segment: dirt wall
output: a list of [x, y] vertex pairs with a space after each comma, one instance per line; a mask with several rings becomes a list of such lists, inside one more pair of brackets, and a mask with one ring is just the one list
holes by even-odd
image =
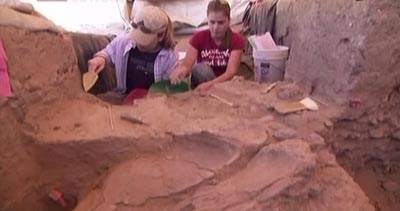
[[287, 66], [285, 78], [299, 82], [312, 88], [313, 94], [318, 95], [330, 101], [346, 103], [351, 99], [357, 97], [368, 99], [371, 95], [375, 102], [385, 98], [399, 81], [400, 73], [394, 69], [399, 66], [399, 48], [397, 44], [400, 40], [397, 34], [400, 26], [398, 22], [400, 2], [395, 0], [371, 1], [348, 1], [344, 0], [334, 1], [312, 0], [280, 0], [278, 6], [277, 15], [276, 32], [275, 36], [279, 43], [290, 46], [290, 56]]
[[27, 148], [24, 145], [21, 129], [22, 119], [21, 112], [13, 102], [4, 102], [10, 106], [0, 105], [0, 118], [2, 121], [2, 125], [0, 128], [0, 138], [1, 142], [0, 147], [0, 202], [0, 210], [9, 210], [11, 211], [19, 209], [18, 203], [22, 201], [33, 204], [32, 203], [39, 198], [33, 197], [28, 197], [34, 192], [35, 182], [37, 179], [38, 167], [37, 163], [32, 159]]
[[336, 154], [339, 161], [361, 186], [379, 210], [398, 210], [400, 205], [397, 201], [400, 196], [399, 186], [400, 182], [399, 170], [400, 148], [399, 139], [400, 123], [399, 91], [400, 77], [400, 37], [398, 33], [400, 29], [400, 0], [363, 1], [281, 0], [278, 6], [276, 36], [280, 43], [291, 47], [290, 57], [287, 66], [285, 78], [301, 83], [310, 89], [313, 95], [328, 102], [341, 103], [344, 112], [334, 122], [334, 127], [326, 132], [326, 136]]
[[53, 102], [63, 99], [69, 99], [79, 96], [75, 94], [79, 88], [79, 71], [77, 70], [76, 59], [72, 46], [69, 41], [62, 37], [48, 32], [31, 32], [11, 27], [0, 27], [0, 36], [8, 58], [8, 69], [11, 81], [11, 85], [15, 96], [9, 99], [0, 99], [0, 117], [2, 125], [0, 129], [0, 209], [9, 211], [33, 209], [38, 210], [44, 210], [46, 205], [41, 201], [47, 198], [48, 188], [43, 186], [43, 173], [46, 167], [40, 165], [32, 154], [31, 141], [28, 137], [35, 131], [40, 130], [37, 124], [27, 124], [25, 120], [30, 108], [41, 105], [43, 113], [37, 113], [38, 116], [43, 115]]

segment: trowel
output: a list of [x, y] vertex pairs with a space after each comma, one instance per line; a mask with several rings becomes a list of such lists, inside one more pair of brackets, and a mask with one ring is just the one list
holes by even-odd
[[98, 74], [93, 71], [89, 71], [83, 74], [83, 83], [84, 91], [87, 92], [92, 88], [98, 79]]
[[297, 102], [288, 102], [280, 103], [274, 106], [274, 108], [278, 113], [282, 114], [286, 114], [299, 111], [306, 110], [306, 109], [311, 110], [319, 110], [319, 106], [318, 105], [315, 101], [308, 97], [307, 97]]

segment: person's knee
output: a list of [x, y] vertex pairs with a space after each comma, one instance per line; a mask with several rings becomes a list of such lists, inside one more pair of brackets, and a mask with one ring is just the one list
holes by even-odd
[[192, 71], [191, 82], [191, 88], [195, 88], [200, 84], [204, 82], [209, 81], [215, 78], [215, 74], [213, 72], [212, 68], [208, 65], [204, 63], [198, 63], [193, 67]]
[[202, 81], [203, 80], [211, 80], [216, 77], [215, 76], [211, 67], [208, 65], [204, 63], [197, 63], [193, 68], [192, 75], [193, 77]]

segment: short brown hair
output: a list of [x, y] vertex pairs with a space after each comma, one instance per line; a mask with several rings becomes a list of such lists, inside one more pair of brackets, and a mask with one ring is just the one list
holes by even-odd
[[210, 12], [223, 12], [223, 14], [227, 16], [230, 20], [230, 15], [231, 9], [229, 3], [225, 0], [212, 0], [208, 3], [207, 10], [207, 14], [208, 16]]

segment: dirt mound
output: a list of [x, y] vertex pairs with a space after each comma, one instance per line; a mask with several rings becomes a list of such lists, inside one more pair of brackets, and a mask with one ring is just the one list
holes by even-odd
[[[42, 199], [47, 195], [43, 181], [43, 168], [48, 168], [40, 165], [32, 154], [32, 144], [29, 134], [38, 129], [38, 121], [28, 125], [25, 120], [29, 113], [35, 113], [39, 116], [44, 114], [51, 107], [54, 102], [65, 101], [80, 96], [79, 81], [75, 80], [79, 77], [76, 65], [76, 58], [69, 41], [55, 34], [46, 32], [31, 32], [10, 27], [0, 27], [0, 35], [7, 55], [9, 72], [15, 97], [1, 102], [0, 113], [2, 122], [0, 151], [3, 156], [0, 158], [1, 166], [0, 173], [1, 177], [0, 194], [1, 207], [7, 210], [28, 210], [33, 207], [37, 210], [45, 210]], [[41, 107], [40, 111], [36, 111], [35, 107]]]
[[[220, 209], [233, 210], [298, 209], [298, 203], [311, 210], [331, 209], [336, 210], [373, 210], [367, 198], [350, 176], [343, 171], [336, 162], [333, 155], [326, 150], [325, 140], [319, 134], [327, 127], [332, 127], [329, 119], [339, 114], [340, 109], [322, 104], [319, 112], [306, 111], [279, 117], [272, 109], [276, 103], [298, 99], [308, 94], [291, 83], [281, 82], [269, 94], [261, 94], [269, 84], [258, 84], [238, 79], [216, 86], [210, 92], [234, 103], [232, 107], [212, 97], [190, 93], [174, 96], [154, 96], [139, 102], [133, 106], [111, 106], [82, 91], [79, 72], [71, 41], [56, 35], [44, 32], [35, 33], [8, 27], [1, 27], [0, 32], [9, 60], [10, 75], [16, 97], [1, 103], [0, 114], [3, 124], [1, 130], [0, 210], [72, 210], [78, 202], [77, 210], [159, 210], [162, 205], [168, 210]], [[69, 207], [63, 208], [46, 196], [54, 188], [60, 190], [66, 199]], [[121, 114], [128, 114], [142, 120], [145, 124], [136, 124], [120, 119]]]

